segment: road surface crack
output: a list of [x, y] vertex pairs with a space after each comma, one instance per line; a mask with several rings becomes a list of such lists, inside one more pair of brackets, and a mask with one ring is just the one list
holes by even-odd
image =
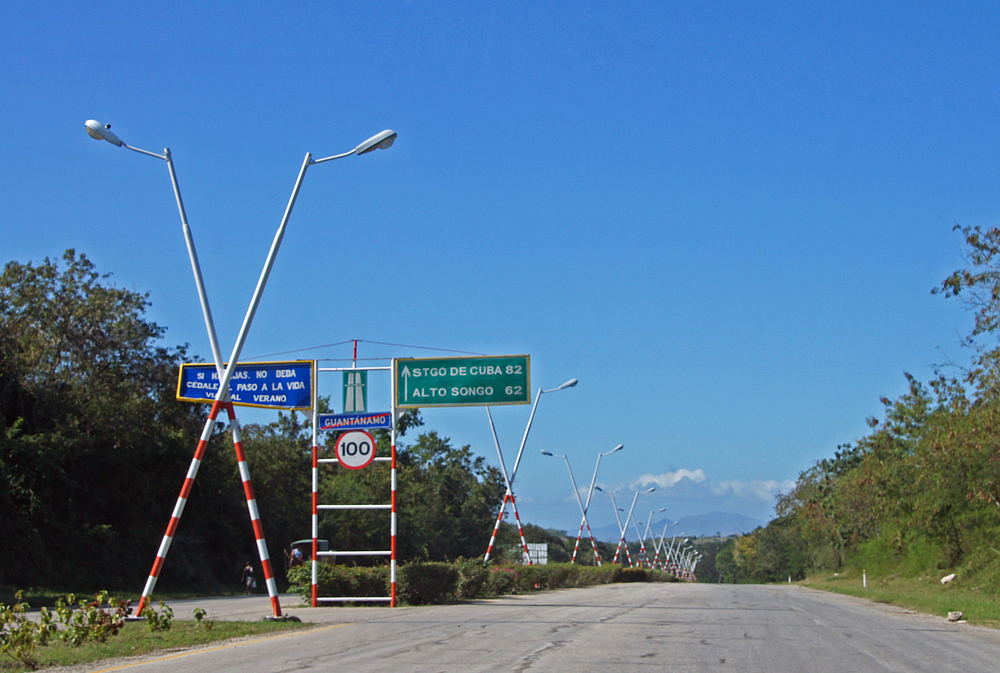
[[523, 673], [531, 668], [534, 664], [538, 662], [542, 655], [551, 650], [564, 646], [566, 641], [559, 641], [549, 642], [540, 648], [534, 651], [522, 658], [520, 663], [517, 668], [513, 669], [514, 673]]

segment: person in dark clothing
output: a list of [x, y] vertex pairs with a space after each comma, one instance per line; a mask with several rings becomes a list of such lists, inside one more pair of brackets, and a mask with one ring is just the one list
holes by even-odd
[[254, 576], [254, 571], [250, 561], [247, 561], [245, 566], [243, 569], [241, 576], [242, 581], [246, 589], [246, 595], [250, 595], [252, 593], [252, 589], [256, 587], [256, 584]]

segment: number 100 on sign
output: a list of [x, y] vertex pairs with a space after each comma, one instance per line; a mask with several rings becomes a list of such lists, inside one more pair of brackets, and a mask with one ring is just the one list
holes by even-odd
[[360, 429], [343, 433], [338, 439], [336, 445], [336, 456], [341, 466], [350, 469], [361, 469], [366, 467], [374, 460], [376, 445], [373, 436], [367, 432]]

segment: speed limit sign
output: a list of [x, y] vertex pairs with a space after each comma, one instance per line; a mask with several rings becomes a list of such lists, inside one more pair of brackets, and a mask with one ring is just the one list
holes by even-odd
[[371, 434], [362, 430], [352, 430], [341, 435], [336, 444], [336, 455], [339, 462], [343, 467], [350, 469], [361, 469], [368, 466], [373, 460], [375, 456], [375, 440]]

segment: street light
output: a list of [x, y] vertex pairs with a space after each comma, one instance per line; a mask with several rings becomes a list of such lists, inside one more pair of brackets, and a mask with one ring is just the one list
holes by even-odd
[[506, 488], [504, 499], [497, 518], [484, 560], [489, 561], [500, 524], [505, 513], [508, 501], [510, 502], [515, 516], [524, 553], [528, 560], [528, 564], [531, 565], [530, 556], [517, 509], [512, 488], [523, 452], [533, 421], [540, 397], [544, 393], [554, 392], [574, 387], [578, 384], [578, 379], [573, 378], [555, 388], [545, 390], [541, 388], [537, 392], [523, 437], [516, 458], [512, 472], [508, 475], [489, 405], [486, 409], [491, 429], [497, 450], [501, 469], [505, 480]]
[[163, 160], [167, 163], [173, 187], [215, 364], [220, 381], [218, 391], [179, 497], [136, 611], [139, 616], [148, 603], [203, 457], [208, 438], [213, 432], [219, 411], [225, 408], [229, 416], [235, 449], [262, 565], [275, 616], [282, 616], [276, 586], [253, 492], [237, 419], [230, 399], [229, 386], [283, 236], [306, 171], [309, 165], [384, 148], [391, 146], [397, 136], [395, 132], [386, 130], [368, 139], [349, 152], [314, 161], [308, 152], [296, 181], [291, 198], [280, 223], [227, 367], [223, 360], [194, 243], [183, 204], [171, 154], [168, 147], [160, 154], [128, 145], [111, 130], [111, 125], [88, 119], [85, 123], [86, 131], [92, 138]]
[[[567, 456], [563, 454], [554, 454], [548, 451], [542, 450], [541, 453], [546, 456], [561, 457], [565, 460], [575, 495], [583, 517], [583, 521], [586, 523], [589, 533], [590, 529], [587, 519], [587, 510], [580, 497], [573, 473]], [[595, 557], [598, 567], [602, 566], [600, 557], [594, 540], [592, 534], [590, 536]], [[571, 563], [575, 563], [577, 550], [575, 547]], [[581, 532], [583, 525], [581, 523]], [[578, 537], [577, 544], [580, 541]]]
[[[655, 553], [654, 564], [658, 562], [659, 557], [660, 553], [666, 549], [664, 542], [665, 535], [667, 530], [670, 525], [676, 525], [678, 521], [670, 522], [665, 524], [662, 532], [658, 542], [655, 547]], [[669, 560], [665, 558], [665, 562]]]
[[[624, 536], [625, 528], [622, 523], [619, 512], [625, 510], [618, 507], [615, 499], [614, 492], [610, 490], [606, 491], [599, 486], [594, 485], [594, 490], [605, 492], [610, 496], [621, 536]], [[613, 565], [617, 563], [621, 549], [621, 537], [612, 561]], [[630, 552], [626, 544], [625, 549], [630, 568], [633, 564], [631, 558]]]
[[[690, 539], [684, 538], [675, 548], [675, 544], [677, 539], [677, 534], [675, 534], [672, 539], [666, 555], [666, 560], [668, 563], [668, 569], [676, 575], [677, 565], [677, 555], [681, 546], [687, 543]], [[683, 537], [685, 534], [684, 530], [679, 534]]]
[[615, 555], [613, 563], [617, 562], [622, 545], [625, 544], [626, 555], [628, 556], [630, 566], [632, 566], [631, 556], [625, 539], [627, 534], [627, 525], [632, 516], [637, 499], [639, 494], [647, 494], [655, 491], [655, 487], [651, 487], [647, 490], [635, 492], [633, 502], [625, 519], [625, 524], [622, 525], [613, 491], [605, 491], [595, 486], [596, 489], [607, 493], [611, 496], [616, 516], [618, 520], [621, 535]]
[[[653, 510], [651, 510], [645, 529], [642, 535], [639, 535], [639, 530], [636, 519], [632, 517], [633, 524], [640, 541], [640, 568], [642, 563], [648, 561], [648, 554], [644, 544], [645, 538], [649, 533], [651, 523], [651, 519], [654, 512]], [[665, 512], [666, 508], [665, 507], [655, 511], [656, 512]], [[652, 564], [650, 561], [650, 568], [652, 568]]]
[[[611, 450], [598, 454], [597, 461], [589, 489], [586, 503], [583, 509], [584, 513], [575, 543], [573, 556], [570, 562], [574, 564], [578, 549], [584, 526], [586, 524], [596, 555], [596, 544], [593, 543], [593, 536], [586, 515], [589, 510], [589, 506], [595, 489], [596, 479], [601, 460], [603, 456], [612, 454], [623, 449], [623, 444], [619, 444]], [[598, 554], [598, 565], [600, 565], [600, 559]]]

